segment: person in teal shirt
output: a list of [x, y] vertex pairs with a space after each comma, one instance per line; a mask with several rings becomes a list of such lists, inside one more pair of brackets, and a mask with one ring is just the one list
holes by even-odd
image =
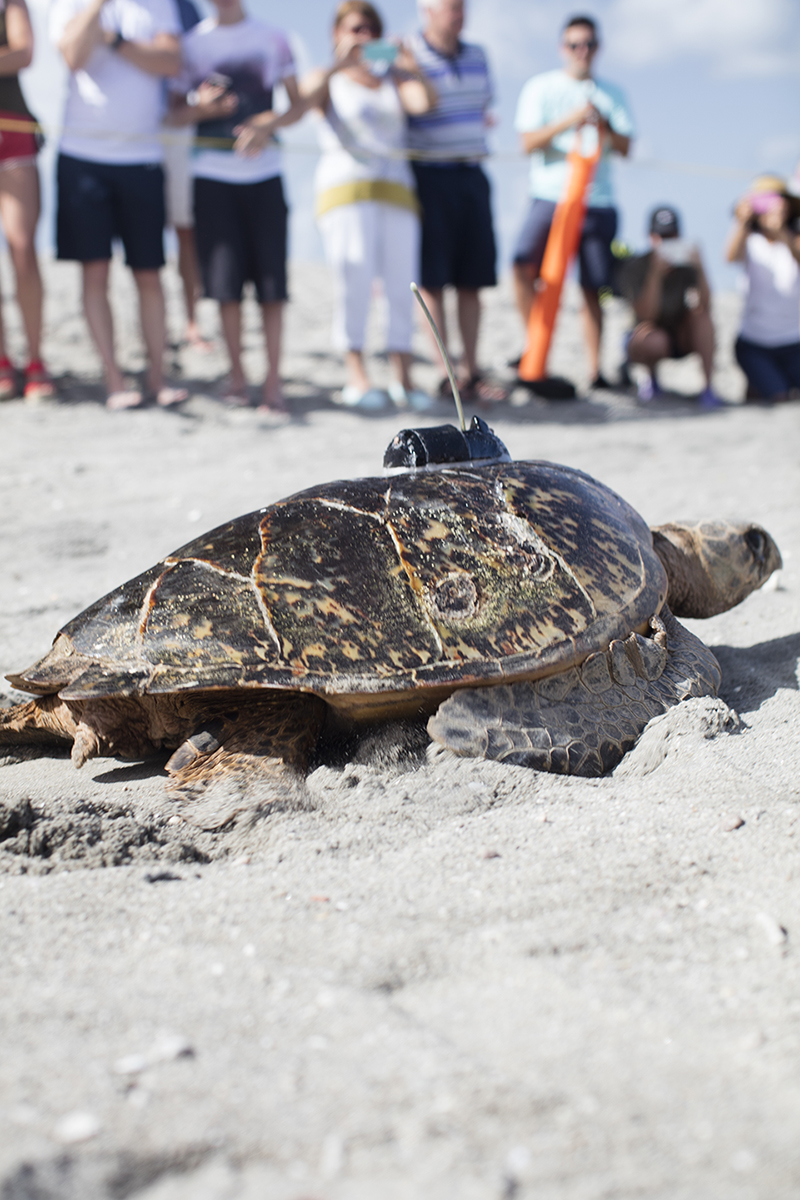
[[532, 77], [524, 86], [519, 98], [515, 122], [524, 153], [531, 155], [529, 208], [513, 255], [516, 302], [526, 329], [554, 209], [566, 190], [569, 168], [567, 154], [577, 148], [584, 156], [594, 153], [599, 137], [602, 150], [591, 189], [579, 251], [580, 281], [584, 297], [584, 327], [592, 387], [609, 387], [600, 370], [602, 311], [599, 299], [600, 289], [610, 286], [613, 267], [611, 244], [617, 231], [617, 212], [614, 199], [610, 158], [615, 153], [625, 157], [629, 153], [634, 130], [631, 112], [621, 88], [593, 77], [592, 66], [599, 47], [597, 24], [590, 16], [574, 16], [564, 25], [561, 48], [564, 67]]

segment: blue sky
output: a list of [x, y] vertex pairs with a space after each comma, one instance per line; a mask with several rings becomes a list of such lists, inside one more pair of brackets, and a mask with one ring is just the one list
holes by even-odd
[[[621, 236], [636, 247], [643, 243], [646, 212], [657, 203], [670, 202], [683, 211], [686, 234], [701, 243], [709, 272], [716, 286], [733, 286], [736, 272], [722, 263], [722, 251], [733, 201], [752, 175], [770, 169], [790, 176], [800, 158], [800, 3], [795, 0], [602, 0], [586, 5], [553, 0], [468, 0], [467, 38], [485, 45], [496, 78], [498, 126], [491, 139], [498, 157], [490, 163], [503, 271], [526, 204], [526, 162], [517, 156], [513, 117], [518, 92], [529, 75], [558, 66], [558, 34], [567, 15], [584, 10], [600, 20], [602, 40], [595, 71], [625, 88], [636, 119], [638, 134], [632, 161], [616, 165], [617, 192], [622, 221]], [[307, 121], [287, 133], [286, 176], [292, 208], [292, 254], [301, 258], [318, 257], [321, 250], [311, 214], [314, 127]], [[290, 31], [301, 71], [328, 60], [329, 26], [334, 4], [324, 0], [298, 0], [292, 7], [267, 0], [246, 0], [252, 13]], [[23, 83], [32, 109], [49, 125], [58, 124], [64, 76], [46, 37], [47, 0], [30, 0], [37, 34], [37, 56]], [[378, 3], [391, 33], [404, 34], [417, 26], [414, 0], [386, 0]], [[46, 246], [52, 241], [52, 145], [42, 162], [46, 202], [41, 238]]]

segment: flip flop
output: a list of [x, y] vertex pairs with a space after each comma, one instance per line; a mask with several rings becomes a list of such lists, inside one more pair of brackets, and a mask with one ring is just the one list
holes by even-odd
[[243, 408], [252, 406], [252, 403], [248, 387], [246, 384], [239, 388], [235, 388], [228, 382], [225, 386], [222, 397], [225, 404], [231, 407], [236, 407]]
[[40, 360], [32, 360], [25, 369], [23, 395], [26, 401], [35, 401], [54, 398], [57, 393], [53, 382]]
[[485, 405], [490, 405], [503, 402], [509, 397], [507, 389], [486, 379], [480, 372], [476, 372], [467, 380], [458, 384], [463, 399]]
[[18, 381], [17, 372], [10, 361], [6, 356], [0, 359], [0, 401], [9, 400], [15, 398], [18, 394]]
[[258, 411], [263, 413], [290, 414], [290, 408], [285, 398], [282, 395], [279, 400], [270, 401], [266, 399], [262, 399], [258, 406]]
[[210, 353], [214, 349], [214, 345], [211, 339], [205, 337], [198, 331], [185, 334], [184, 343], [187, 347], [204, 354]]
[[127, 409], [140, 408], [143, 404], [143, 397], [141, 392], [134, 389], [109, 393], [106, 400], [106, 407], [114, 411], [119, 411]]
[[399, 409], [410, 409], [415, 412], [422, 413], [428, 412], [437, 407], [437, 401], [431, 396], [419, 389], [408, 390], [398, 381], [392, 381], [388, 386], [387, 390], [392, 403]]
[[357, 409], [364, 411], [379, 411], [385, 407], [385, 393], [379, 389], [373, 388], [363, 391], [351, 385], [347, 385], [341, 389], [340, 399], [334, 401], [345, 407]]
[[156, 393], [155, 397], [156, 403], [159, 407], [166, 408], [172, 407], [183, 402], [188, 399], [189, 394], [187, 389], [171, 386], [164, 386]]

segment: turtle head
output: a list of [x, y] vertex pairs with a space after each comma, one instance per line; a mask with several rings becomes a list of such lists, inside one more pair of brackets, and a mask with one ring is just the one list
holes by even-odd
[[675, 615], [686, 617], [710, 617], [734, 607], [765, 582], [783, 563], [775, 541], [760, 525], [720, 520], [704, 520], [696, 523], [672, 523], [652, 529], [654, 548], [665, 568], [669, 581], [667, 602]]
[[509, 462], [510, 455], [505, 445], [484, 420], [474, 415], [471, 426], [463, 431], [451, 425], [402, 430], [394, 438], [385, 452], [383, 463], [384, 469], [406, 470], [469, 463]]

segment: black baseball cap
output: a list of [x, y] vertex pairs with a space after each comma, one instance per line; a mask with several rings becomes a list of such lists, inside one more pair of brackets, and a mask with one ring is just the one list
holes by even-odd
[[675, 209], [667, 206], [660, 206], [652, 211], [649, 224], [649, 233], [664, 238], [676, 238], [680, 236], [680, 218]]

